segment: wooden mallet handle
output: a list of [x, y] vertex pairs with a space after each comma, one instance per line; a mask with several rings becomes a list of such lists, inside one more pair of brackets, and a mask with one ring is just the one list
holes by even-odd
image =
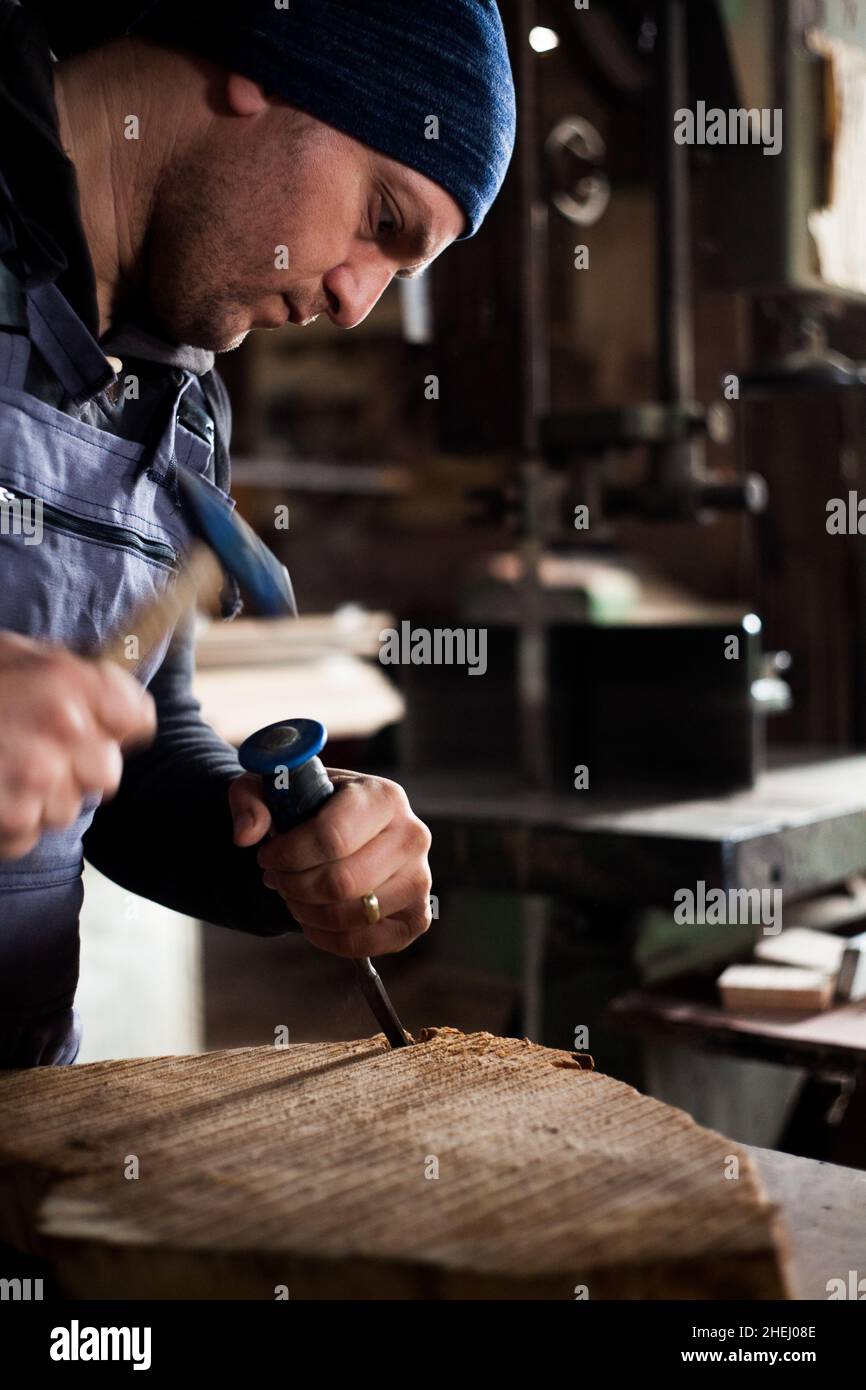
[[[159, 596], [133, 611], [123, 630], [116, 633], [97, 653], [98, 658], [112, 661], [126, 669], [142, 660], [175, 625], [186, 610], [198, 600], [206, 609], [215, 606], [224, 583], [221, 566], [208, 546], [197, 541], [192, 544], [176, 577]], [[130, 637], [137, 638], [134, 662], [127, 654], [127, 644]]]

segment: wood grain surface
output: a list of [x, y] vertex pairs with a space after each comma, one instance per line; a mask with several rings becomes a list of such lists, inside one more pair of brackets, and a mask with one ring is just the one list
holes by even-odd
[[590, 1069], [588, 1060], [518, 1040], [426, 1029], [414, 1047], [391, 1051], [381, 1036], [355, 1042], [266, 1047], [0, 1074], [0, 1238], [47, 1259], [64, 1295], [83, 1298], [409, 1298], [787, 1298], [785, 1236], [744, 1149], [696, 1125], [689, 1117]]

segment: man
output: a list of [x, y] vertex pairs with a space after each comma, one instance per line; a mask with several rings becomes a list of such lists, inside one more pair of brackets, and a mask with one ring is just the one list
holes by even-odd
[[[202, 723], [192, 695], [189, 626], [127, 673], [87, 657], [170, 578], [189, 535], [175, 483], [178, 466], [194, 468], [227, 493], [228, 401], [213, 368], [213, 354], [233, 348], [254, 328], [302, 325], [323, 314], [344, 329], [363, 321], [394, 276], [418, 274], [453, 241], [474, 234], [504, 179], [514, 139], [513, 87], [498, 11], [490, 0], [445, 0], [416, 8], [391, 0], [242, 0], [219, 7], [195, 3], [111, 6], [109, 23], [84, 46], [61, 5], [0, 0], [0, 484], [6, 519], [27, 506], [40, 508], [44, 530], [37, 545], [10, 524], [0, 534], [0, 1066], [71, 1063], [79, 1047], [76, 992], [81, 854], [128, 889], [215, 923], [266, 935], [300, 927], [315, 946], [345, 956], [378, 955], [403, 948], [429, 927], [429, 834], [395, 783], [332, 771], [338, 792], [311, 823], [273, 838], [258, 779], [242, 773], [233, 751]], [[370, 924], [362, 898], [378, 898], [380, 919]]]

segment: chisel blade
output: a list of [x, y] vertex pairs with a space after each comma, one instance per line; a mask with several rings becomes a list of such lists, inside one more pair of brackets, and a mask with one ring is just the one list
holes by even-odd
[[413, 1039], [402, 1026], [381, 979], [369, 958], [353, 959], [360, 985], [373, 1012], [392, 1048], [408, 1046], [413, 1043]]

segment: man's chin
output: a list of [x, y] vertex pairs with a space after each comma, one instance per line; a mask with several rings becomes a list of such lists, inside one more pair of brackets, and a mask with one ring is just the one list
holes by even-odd
[[198, 325], [190, 328], [183, 340], [187, 346], [206, 350], [218, 354], [232, 351], [241, 345], [251, 330], [250, 324], [242, 325], [236, 320], [218, 325]]
[[216, 318], [178, 316], [165, 325], [168, 335], [175, 343], [186, 347], [208, 351], [218, 354], [234, 350], [243, 342], [252, 327], [248, 314], [237, 312]]
[[230, 339], [218, 345], [211, 346], [210, 350], [218, 354], [232, 351], [239, 347], [244, 341], [251, 330], [247, 328]]

